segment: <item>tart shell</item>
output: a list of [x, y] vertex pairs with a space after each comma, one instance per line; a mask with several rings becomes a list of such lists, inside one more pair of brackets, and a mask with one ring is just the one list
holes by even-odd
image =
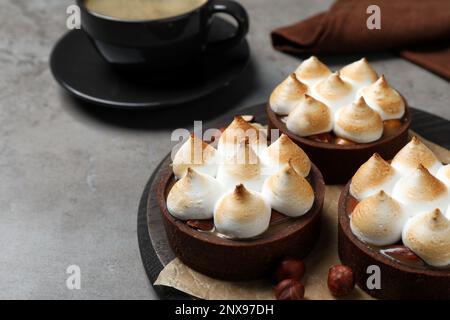
[[383, 137], [376, 141], [364, 144], [344, 145], [340, 145], [315, 141], [307, 138], [303, 138], [289, 131], [285, 124], [278, 115], [273, 112], [269, 103], [266, 108], [269, 129], [278, 129], [289, 137], [307, 153], [312, 162], [314, 162], [322, 173], [326, 184], [344, 184], [350, 179], [360, 166], [370, 158], [375, 153], [379, 153], [383, 159], [392, 159], [396, 154], [408, 141], [408, 133], [411, 123], [411, 117], [408, 106], [405, 109], [405, 113], [402, 124], [395, 135]]
[[[354, 236], [350, 226], [350, 217], [347, 212], [347, 201], [350, 196], [349, 192], [350, 181], [345, 187], [340, 195], [338, 213], [338, 251], [341, 262], [353, 269], [358, 286], [372, 296], [381, 299], [450, 299], [450, 271], [446, 270], [416, 268], [396, 261], [371, 248]], [[381, 281], [381, 289], [369, 289], [366, 282], [372, 273], [367, 273], [367, 268], [372, 265], [377, 265], [380, 269]]]
[[167, 163], [161, 168], [157, 196], [158, 204], [162, 215], [169, 244], [174, 253], [184, 264], [197, 271], [210, 277], [228, 280], [249, 280], [262, 278], [271, 275], [278, 262], [285, 257], [303, 258], [311, 251], [318, 239], [320, 233], [321, 213], [324, 201], [325, 187], [321, 172], [312, 164], [310, 175], [309, 175], [315, 196], [313, 207], [303, 216], [286, 221], [286, 226], [259, 238], [248, 240], [233, 240], [220, 237], [213, 233], [200, 231], [192, 228], [185, 223], [171, 216], [167, 209], [166, 198], [174, 177], [171, 166]]

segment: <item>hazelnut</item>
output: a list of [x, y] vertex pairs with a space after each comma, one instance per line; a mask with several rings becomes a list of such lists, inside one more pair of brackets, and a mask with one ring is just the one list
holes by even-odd
[[383, 253], [396, 259], [402, 261], [409, 262], [413, 262], [417, 263], [421, 262], [421, 259], [412, 251], [407, 247], [403, 245], [392, 245], [390, 246], [389, 246], [385, 249], [383, 249]]
[[346, 206], [347, 212], [350, 216], [351, 215], [357, 205], [358, 205], [359, 201], [355, 198], [351, 196], [351, 197], [348, 198]]
[[188, 226], [195, 229], [202, 231], [209, 231], [213, 229], [214, 227], [212, 220], [188, 220], [187, 223]]
[[332, 137], [331, 133], [321, 133], [323, 134], [318, 134], [308, 137], [311, 139], [319, 142], [328, 143], [332, 143], [333, 141], [333, 135]]
[[280, 213], [276, 211], [273, 211], [271, 215], [270, 222], [270, 224], [276, 223], [280, 223], [281, 222], [289, 219], [289, 217]]
[[384, 135], [388, 136], [396, 133], [402, 125], [402, 123], [400, 120], [394, 119], [392, 120], [386, 120], [383, 122], [384, 126]]
[[344, 138], [338, 137], [335, 140], [335, 144], [340, 145], [353, 145], [356, 143], [352, 141]]
[[300, 280], [303, 276], [305, 272], [305, 264], [300, 260], [292, 258], [288, 258], [281, 261], [276, 270], [275, 276], [277, 281], [278, 282], [279, 282], [286, 279], [291, 279]]
[[300, 300], [304, 299], [305, 288], [304, 287], [298, 280], [290, 279], [286, 279], [282, 281], [275, 287], [276, 300]]
[[328, 279], [328, 287], [333, 296], [338, 297], [342, 297], [350, 294], [354, 288], [355, 284], [354, 275], [352, 270], [350, 267], [342, 265], [336, 265], [329, 268]]

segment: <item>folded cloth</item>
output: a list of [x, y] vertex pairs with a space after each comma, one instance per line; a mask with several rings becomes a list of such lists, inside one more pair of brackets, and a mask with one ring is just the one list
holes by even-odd
[[[399, 52], [402, 56], [450, 80], [450, 0], [337, 0], [328, 11], [321, 13], [295, 24], [274, 30], [271, 35], [274, 48], [281, 51], [293, 54], [308, 53], [312, 54], [323, 53], [357, 53], [392, 50]], [[377, 5], [380, 9], [380, 29], [369, 29], [366, 22], [374, 12], [366, 10], [373, 5]]]

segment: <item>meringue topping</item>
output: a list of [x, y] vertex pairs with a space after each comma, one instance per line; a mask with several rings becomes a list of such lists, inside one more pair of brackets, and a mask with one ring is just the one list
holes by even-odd
[[[392, 161], [391, 165], [376, 154], [360, 167], [352, 179], [349, 193], [359, 201], [350, 218], [351, 229], [354, 235], [362, 241], [373, 245], [382, 246], [396, 243], [401, 237], [404, 244], [427, 263], [435, 267], [450, 266], [450, 197], [450, 191], [448, 185], [450, 181], [450, 165], [443, 166], [432, 152], [417, 138], [413, 137], [412, 141], [399, 151]], [[432, 174], [437, 173], [436, 177]]]
[[337, 136], [359, 143], [369, 143], [377, 140], [382, 136], [383, 130], [383, 124], [379, 114], [370, 108], [361, 96], [358, 100], [353, 103], [338, 110], [336, 115], [334, 131]]
[[419, 164], [421, 164], [429, 170], [434, 175], [442, 165], [438, 160], [432, 151], [416, 137], [414, 136], [411, 141], [398, 152], [392, 161], [391, 165], [400, 172], [400, 173], [404, 175], [408, 174], [416, 169]]
[[357, 199], [361, 200], [370, 196], [383, 190], [390, 195], [396, 183], [400, 177], [392, 166], [387, 162], [376, 152], [372, 157], [359, 168], [351, 180], [350, 189], [350, 194]]
[[286, 135], [282, 134], [276, 141], [269, 146], [263, 154], [263, 158], [265, 163], [269, 166], [274, 168], [274, 172], [278, 171], [283, 167], [290, 161], [290, 162], [299, 175], [305, 177], [309, 174], [311, 167], [311, 162], [305, 152]]
[[[313, 56], [301, 63], [296, 71], [280, 84], [273, 92], [270, 99], [270, 104], [274, 113], [280, 116], [289, 131], [301, 137], [314, 136], [329, 132], [336, 126], [337, 112], [344, 107], [352, 108], [353, 100], [363, 97], [364, 103], [359, 102], [375, 112], [368, 116], [371, 120], [365, 119], [363, 123], [359, 122], [355, 125], [351, 124], [353, 128], [358, 127], [358, 132], [353, 132], [347, 137], [343, 136], [331, 141], [336, 144], [343, 139], [352, 143], [366, 143], [375, 141], [382, 137], [384, 131], [387, 136], [394, 135], [401, 125], [406, 109], [406, 103], [400, 94], [387, 83], [384, 76], [379, 77], [366, 58], [361, 59], [347, 65], [337, 72], [332, 73], [323, 63]], [[381, 122], [385, 121], [384, 128], [380, 126], [379, 121], [374, 114], [378, 114]], [[368, 122], [371, 127], [364, 133], [364, 123]], [[354, 118], [350, 117], [343, 122], [350, 123]], [[323, 104], [313, 103], [313, 98]], [[297, 92], [297, 98], [292, 98], [294, 92]], [[394, 120], [399, 123], [391, 122], [387, 120]], [[333, 122], [330, 123], [329, 113]], [[361, 114], [369, 115], [366, 111]], [[324, 106], [329, 107], [328, 111]]]
[[167, 201], [167, 208], [171, 215], [181, 220], [198, 219], [209, 219], [213, 217], [214, 208], [216, 201], [220, 198], [223, 191], [221, 185], [217, 180], [210, 176], [196, 171], [189, 167], [185, 176], [175, 183], [168, 194]]
[[335, 112], [340, 108], [345, 105], [351, 102], [353, 98], [353, 89], [351, 84], [343, 80], [338, 72], [336, 72], [331, 74], [326, 78], [319, 82], [314, 88], [312, 95], [317, 99], [323, 102]]
[[365, 86], [369, 85], [373, 83], [377, 80], [378, 76], [376, 72], [369, 63], [366, 58], [363, 58], [346, 66], [340, 70], [340, 74], [344, 79], [354, 83], [359, 86]]
[[259, 235], [266, 231], [270, 223], [271, 211], [271, 207], [267, 202], [259, 193], [248, 190], [242, 184], [235, 187], [235, 189], [229, 192], [219, 199], [214, 211], [214, 222], [218, 232], [228, 237], [240, 239], [251, 238]]
[[203, 141], [192, 134], [189, 139], [185, 142], [177, 152], [174, 157], [172, 167], [173, 165], [173, 171], [176, 177], [179, 178], [183, 177], [186, 173], [188, 167], [194, 168], [198, 171], [207, 174], [211, 176], [215, 176], [217, 171], [217, 157], [215, 149]]
[[302, 137], [328, 132], [332, 131], [333, 125], [332, 114], [330, 109], [326, 105], [319, 101], [308, 95], [305, 95], [305, 97], [295, 109], [288, 116], [286, 124], [288, 130]]
[[224, 163], [221, 164], [218, 169], [217, 178], [224, 186], [227, 190], [233, 188], [237, 185], [243, 183], [252, 190], [260, 192], [265, 178], [262, 174], [261, 170], [262, 168], [260, 159], [250, 146], [249, 138], [239, 144], [235, 153], [231, 156], [224, 159]]
[[428, 211], [417, 215], [409, 220], [405, 225], [402, 237], [403, 243], [426, 262], [429, 265], [437, 267], [445, 267], [450, 265], [450, 221], [443, 215], [439, 209], [433, 209], [432, 211]]
[[272, 208], [290, 217], [297, 217], [303, 215], [310, 210], [314, 202], [314, 192], [309, 182], [295, 171], [290, 162], [286, 166], [277, 173], [268, 178], [265, 182], [262, 191], [262, 195], [270, 204]]
[[394, 187], [392, 195], [395, 199], [403, 204], [408, 211], [406, 212], [411, 216], [423, 211], [427, 211], [438, 208], [444, 213], [449, 203], [449, 195], [448, 190], [444, 183], [443, 183], [432, 175], [430, 173], [424, 166], [420, 164], [415, 171], [401, 177]]
[[[174, 175], [180, 179], [174, 183], [167, 196], [166, 205], [170, 214], [181, 220], [198, 220], [214, 218], [215, 227], [220, 236], [239, 239], [252, 238], [262, 233], [268, 228], [272, 209], [268, 199], [271, 199], [280, 212], [293, 217], [302, 215], [310, 209], [314, 201], [314, 191], [305, 178], [309, 173], [312, 165], [304, 151], [285, 135], [281, 136], [267, 148], [267, 133], [260, 135], [255, 134], [257, 128], [238, 115], [222, 134], [217, 147], [229, 152], [220, 152], [193, 135], [182, 146], [175, 155], [173, 163]], [[262, 195], [262, 189], [265, 179], [271, 176], [266, 188], [267, 200]], [[214, 170], [208, 171], [204, 168], [214, 164]], [[261, 157], [256, 150], [260, 146], [265, 148], [260, 151]], [[267, 129], [262, 126], [257, 129]]]
[[331, 72], [328, 67], [324, 64], [315, 56], [312, 56], [308, 59], [303, 61], [300, 65], [296, 70], [295, 73], [298, 79], [300, 79], [306, 83], [311, 85], [324, 78], [331, 74]]
[[266, 148], [267, 144], [267, 138], [265, 134], [262, 130], [259, 130], [240, 116], [236, 116], [233, 121], [225, 130], [222, 134], [219, 140], [218, 147], [218, 152], [224, 157], [229, 156], [236, 152], [237, 146], [241, 143], [246, 139], [249, 139], [251, 145], [255, 152], [259, 153]]
[[377, 193], [361, 201], [355, 208], [350, 217], [350, 224], [352, 232], [362, 241], [371, 244], [381, 246], [395, 243], [401, 239], [403, 226], [408, 217], [398, 202], [381, 190]]
[[450, 164], [447, 165], [442, 167], [438, 170], [436, 177], [439, 179], [450, 188]]
[[405, 103], [403, 99], [399, 93], [388, 84], [383, 74], [376, 82], [369, 86], [361, 90], [361, 93], [370, 107], [379, 113], [383, 120], [398, 119], [402, 118], [405, 112]]
[[307, 86], [297, 79], [295, 73], [291, 74], [291, 75], [275, 88], [270, 97], [270, 105], [272, 109], [276, 114], [281, 115], [288, 115], [303, 98], [308, 89]]

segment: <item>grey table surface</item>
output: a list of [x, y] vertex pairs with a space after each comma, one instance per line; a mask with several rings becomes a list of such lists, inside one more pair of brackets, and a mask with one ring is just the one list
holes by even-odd
[[[0, 299], [152, 299], [156, 296], [145, 274], [140, 258], [136, 232], [136, 218], [139, 199], [148, 177], [159, 162], [171, 149], [170, 134], [174, 128], [192, 126], [194, 120], [206, 120], [214, 118], [228, 110], [241, 108], [264, 101], [273, 87], [298, 65], [299, 59], [273, 51], [267, 34], [275, 27], [294, 22], [329, 7], [331, 0], [283, 0], [275, 2], [271, 0], [242, 0], [251, 18], [251, 29], [248, 38], [252, 51], [252, 63], [235, 85], [210, 98], [170, 111], [129, 113], [92, 108], [68, 97], [58, 86], [52, 77], [48, 66], [49, 55], [54, 44], [65, 32], [66, 8], [73, 2], [68, 0], [0, 0], [0, 270]], [[403, 93], [411, 105], [450, 120], [450, 87], [447, 81], [394, 55], [385, 53], [367, 56], [377, 70], [385, 74], [390, 82]], [[78, 265], [81, 270], [81, 290], [69, 290], [66, 285], [68, 265]], [[324, 57], [325, 62], [336, 68], [352, 61], [356, 56]]]

